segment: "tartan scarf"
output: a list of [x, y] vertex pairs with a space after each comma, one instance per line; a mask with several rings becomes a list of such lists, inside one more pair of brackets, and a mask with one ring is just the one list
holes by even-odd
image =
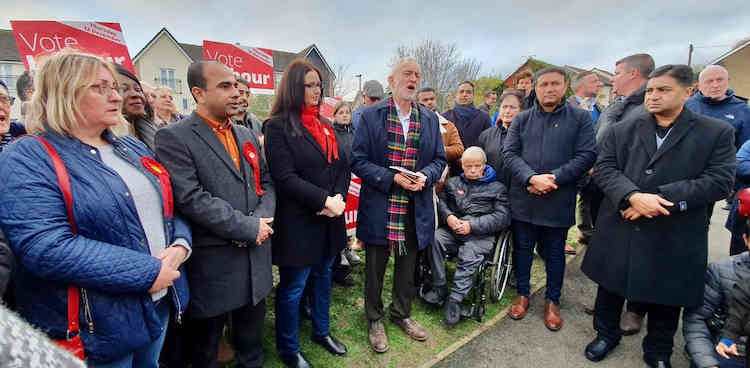
[[[403, 129], [396, 109], [394, 100], [391, 98], [386, 102], [390, 109], [387, 118], [388, 166], [399, 166], [412, 171], [416, 171], [416, 166], [420, 136], [419, 107], [412, 101], [410, 121], [406, 141], [404, 138]], [[410, 198], [406, 190], [396, 184], [388, 197], [387, 216], [387, 238], [392, 251], [397, 250], [399, 255], [406, 254], [406, 238], [405, 223]]]

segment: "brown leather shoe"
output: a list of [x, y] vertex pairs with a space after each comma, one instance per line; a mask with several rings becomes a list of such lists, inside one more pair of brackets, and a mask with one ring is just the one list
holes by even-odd
[[517, 296], [512, 303], [508, 314], [512, 319], [517, 320], [524, 318], [527, 313], [529, 304], [529, 298], [522, 296]]
[[563, 324], [563, 321], [560, 315], [559, 307], [551, 301], [547, 300], [545, 304], [545, 325], [548, 329], [552, 331], [556, 331], [560, 330]]
[[414, 340], [419, 341], [424, 341], [428, 339], [428, 335], [426, 330], [418, 323], [414, 320], [410, 318], [398, 319], [391, 318], [392, 322], [400, 327], [408, 336]]
[[623, 315], [620, 326], [623, 332], [623, 335], [628, 336], [633, 335], [639, 333], [642, 327], [643, 317], [639, 315], [632, 312], [626, 311]]
[[382, 353], [386, 352], [389, 348], [386, 335], [384, 326], [381, 320], [370, 322], [369, 329], [369, 336], [370, 344], [373, 350], [377, 353]]

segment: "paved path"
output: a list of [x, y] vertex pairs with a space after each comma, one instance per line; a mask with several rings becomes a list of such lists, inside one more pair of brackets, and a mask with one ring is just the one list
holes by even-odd
[[[561, 308], [561, 313], [565, 323], [561, 331], [555, 333], [547, 330], [543, 323], [544, 289], [531, 297], [529, 314], [522, 321], [516, 321], [506, 318], [468, 344], [464, 346], [436, 366], [441, 368], [456, 367], [466, 368], [473, 367], [541, 368], [546, 367], [615, 367], [620, 368], [643, 367], [641, 342], [645, 334], [645, 329], [639, 335], [623, 337], [620, 345], [601, 363], [592, 363], [585, 359], [583, 352], [585, 347], [595, 336], [592, 324], [592, 318], [583, 312], [584, 305], [593, 304], [596, 287], [580, 270], [580, 264], [583, 257], [579, 256], [567, 266]], [[723, 227], [728, 212], [721, 209], [722, 201], [716, 206], [709, 235], [709, 262], [728, 254], [729, 234]], [[689, 366], [683, 354], [684, 342], [680, 327], [675, 338], [675, 351], [672, 357], [672, 363], [675, 368]]]

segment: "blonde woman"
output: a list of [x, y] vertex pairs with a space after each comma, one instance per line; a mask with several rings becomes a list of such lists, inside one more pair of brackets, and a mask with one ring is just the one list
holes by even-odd
[[[18, 308], [25, 319], [45, 331], [53, 340], [64, 340], [76, 336], [67, 330], [68, 287], [78, 291], [80, 297], [79, 330], [88, 367], [156, 367], [170, 312], [179, 320], [188, 303], [187, 284], [178, 269], [190, 252], [191, 236], [187, 223], [173, 216], [171, 191], [168, 174], [143, 143], [129, 136], [118, 138], [111, 131], [122, 123], [116, 70], [100, 58], [78, 53], [64, 52], [48, 57], [35, 76], [35, 93], [31, 102], [27, 128], [35, 137], [22, 137], [0, 154], [0, 173], [5, 179], [0, 185], [0, 226], [11, 244], [19, 265], [16, 292]], [[69, 180], [69, 186], [60, 185], [52, 157], [41, 141], [40, 137], [60, 156]], [[67, 191], [72, 195], [72, 206], [69, 212], [64, 195]]]

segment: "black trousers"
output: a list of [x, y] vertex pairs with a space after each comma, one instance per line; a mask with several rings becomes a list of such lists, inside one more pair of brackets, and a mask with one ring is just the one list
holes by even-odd
[[[415, 273], [419, 248], [416, 233], [413, 208], [410, 204], [405, 225], [406, 229], [406, 254], [394, 254], [395, 261], [393, 277], [392, 302], [389, 308], [390, 316], [395, 319], [401, 319], [411, 317], [412, 302], [417, 292], [415, 281]], [[366, 244], [365, 249], [366, 254], [365, 261], [365, 310], [366, 316], [369, 321], [381, 320], [385, 317], [382, 295], [385, 271], [389, 261], [390, 253], [390, 246]]]
[[[647, 334], [643, 340], [642, 346], [645, 357], [660, 360], [668, 360], [672, 354], [673, 344], [673, 339], [678, 327], [681, 307], [663, 305], [647, 303], [637, 303], [643, 307], [648, 314]], [[620, 318], [625, 300], [626, 299], [609, 291], [599, 285], [596, 300], [594, 320], [594, 328], [600, 337], [612, 343], [619, 343], [623, 333], [620, 328]]]
[[193, 368], [218, 368], [217, 358], [219, 341], [225, 324], [229, 315], [231, 314], [232, 324], [232, 341], [235, 351], [236, 366], [246, 368], [263, 366], [262, 340], [263, 336], [263, 328], [265, 313], [265, 298], [255, 306], [248, 304], [230, 312], [206, 319], [192, 319], [187, 321], [187, 327], [189, 334], [191, 359]]

